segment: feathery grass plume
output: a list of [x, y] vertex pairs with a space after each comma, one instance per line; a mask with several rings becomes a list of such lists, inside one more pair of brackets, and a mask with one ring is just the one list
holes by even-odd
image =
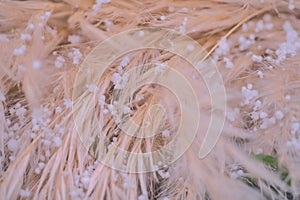
[[[300, 43], [299, 30], [300, 2], [275, 0], [197, 0], [175, 1], [95, 0], [32, 1], [0, 1], [0, 189], [0, 199], [201, 199], [300, 199], [300, 193], [300, 103]], [[160, 49], [146, 49], [129, 52], [114, 61], [95, 85], [76, 85], [86, 91], [73, 99], [75, 76], [86, 68], [81, 64], [96, 45], [114, 35], [127, 30], [146, 27], [168, 28], [189, 36], [204, 48], [208, 53], [203, 60], [213, 59], [221, 75], [226, 89], [227, 103], [226, 121], [220, 137], [215, 147], [204, 159], [199, 159], [199, 150], [210, 123], [214, 126], [216, 122], [210, 122], [212, 112], [209, 91], [203, 77], [197, 77], [195, 71], [188, 62], [176, 55]], [[136, 153], [152, 152], [161, 148], [173, 140], [180, 123], [180, 107], [175, 95], [164, 87], [151, 84], [137, 88], [137, 81], [149, 70], [154, 70], [159, 75], [167, 65], [184, 75], [195, 89], [195, 95], [200, 99], [201, 117], [195, 140], [179, 159], [167, 165], [163, 162], [157, 163], [157, 170], [143, 173], [122, 172], [107, 166], [94, 157], [102, 155], [103, 160], [118, 158], [117, 147]], [[151, 121], [143, 136], [140, 130], [133, 129], [130, 137], [117, 126], [122, 122], [126, 125], [127, 117], [132, 117], [135, 123], [141, 126]], [[85, 122], [81, 127], [83, 132], [79, 132], [72, 115], [82, 108], [93, 115], [81, 113]], [[127, 156], [127, 165], [142, 169], [148, 164], [140, 160], [136, 162], [131, 154]], [[92, 125], [97, 115], [100, 127], [105, 139], [97, 139], [97, 130]], [[80, 135], [91, 135], [95, 140], [87, 146], [82, 143]], [[90, 97], [90, 101], [82, 101], [79, 107], [71, 107], [81, 99]], [[181, 43], [193, 56], [194, 47]], [[164, 113], [152, 106], [160, 104], [164, 109]], [[118, 119], [116, 113], [122, 113], [124, 118]], [[132, 97], [129, 88], [136, 88]], [[150, 134], [155, 136], [147, 138], [138, 138]], [[159, 155], [164, 162], [166, 155]], [[140, 31], [139, 36], [143, 37], [145, 33]], [[193, 120], [194, 116], [190, 115], [188, 120]]]

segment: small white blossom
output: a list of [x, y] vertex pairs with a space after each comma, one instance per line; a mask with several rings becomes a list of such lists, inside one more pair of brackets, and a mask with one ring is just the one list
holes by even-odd
[[73, 44], [80, 43], [81, 39], [80, 36], [76, 35], [69, 35], [68, 38], [68, 42], [72, 43]]
[[250, 103], [250, 101], [258, 96], [258, 91], [256, 90], [252, 90], [252, 84], [248, 84], [247, 87], [243, 86], [242, 89], [242, 93], [245, 98], [244, 103], [245, 105], [246, 103], [246, 105]]
[[28, 34], [21, 33], [21, 35], [20, 39], [24, 41], [27, 41], [25, 40], [29, 41], [33, 38], [30, 36], [32, 35]]
[[7, 144], [8, 149], [13, 152], [14, 152], [18, 149], [19, 145], [19, 142], [18, 141], [14, 139], [10, 139]]
[[62, 108], [58, 106], [57, 108], [56, 106], [55, 113], [61, 113], [62, 112]]
[[256, 62], [262, 62], [263, 60], [262, 56], [252, 55], [252, 60]]
[[40, 69], [42, 65], [41, 61], [37, 60], [35, 60], [32, 64], [32, 68], [36, 70]]
[[21, 197], [25, 198], [30, 196], [30, 194], [31, 194], [29, 189], [27, 188], [25, 189], [21, 189], [19, 194], [20, 194]]
[[166, 16], [160, 16], [160, 20], [164, 21], [165, 19], [166, 21]]
[[53, 141], [56, 147], [60, 147], [62, 143], [61, 139], [59, 137], [55, 136], [53, 139]]
[[284, 115], [282, 111], [278, 110], [280, 111], [276, 111], [275, 113], [275, 117], [280, 120], [283, 119]]
[[34, 30], [35, 27], [34, 24], [30, 23], [29, 25], [28, 23], [27, 29], [30, 30]]
[[72, 59], [73, 63], [73, 64], [77, 65], [75, 64], [79, 64], [80, 60], [82, 57], [82, 55], [80, 51], [78, 51], [80, 50], [76, 48], [72, 48], [72, 51], [68, 53], [68, 57]]
[[66, 108], [71, 108], [73, 103], [73, 101], [69, 99], [64, 99], [64, 104]]
[[55, 63], [54, 63], [56, 68], [61, 68], [63, 65], [65, 61], [65, 60], [62, 56], [58, 56], [55, 61]]
[[170, 131], [168, 130], [164, 130], [162, 133], [163, 137], [169, 137], [170, 135]]
[[15, 48], [13, 54], [16, 56], [23, 55], [25, 53], [26, 49], [26, 45], [22, 45], [22, 46], [16, 49]]

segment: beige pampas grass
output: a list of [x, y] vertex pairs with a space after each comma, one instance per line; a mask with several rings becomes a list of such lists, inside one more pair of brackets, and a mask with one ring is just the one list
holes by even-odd
[[[199, 199], [203, 200], [238, 199], [300, 199], [300, 193], [300, 103], [300, 36], [300, 2], [275, 0], [188, 0], [184, 1], [166, 0], [162, 1], [110, 0], [87, 1], [79, 0], [49, 1], [0, 1], [0, 199], [164, 199]], [[78, 73], [87, 71], [88, 67], [82, 64], [96, 46], [114, 35], [133, 29], [150, 27], [164, 28], [188, 35], [209, 53], [200, 56], [203, 62], [214, 62], [222, 78], [226, 92], [227, 103], [226, 120], [220, 137], [213, 149], [204, 159], [199, 159], [199, 150], [209, 126], [216, 126], [217, 122], [210, 120], [213, 112], [207, 86], [203, 78], [195, 76], [196, 72], [185, 59], [160, 49], [144, 49], [130, 52], [114, 60], [99, 81], [92, 85], [77, 84]], [[139, 79], [156, 66], [156, 72], [163, 70], [166, 64], [188, 78], [195, 91], [201, 111], [199, 128], [192, 144], [174, 163], [164, 163], [172, 153], [159, 155], [163, 162], [155, 164], [156, 170], [139, 173], [123, 172], [105, 165], [102, 161], [120, 157], [116, 153], [117, 146], [134, 153], [152, 152], [161, 148], [174, 139], [180, 122], [180, 104], [173, 93], [161, 86], [151, 84], [136, 88]], [[144, 134], [156, 134], [152, 137], [142, 139], [140, 129], [131, 129], [134, 137], [126, 135], [118, 126], [114, 112], [122, 112], [141, 126], [146, 121], [153, 122]], [[142, 169], [148, 164], [142, 160], [135, 161], [132, 155], [127, 156], [128, 165]], [[189, 120], [193, 120], [195, 111], [187, 104], [184, 108], [190, 113]], [[97, 137], [98, 130], [91, 124], [98, 123], [105, 138]], [[79, 119], [85, 122], [79, 126], [73, 117], [81, 110]], [[181, 46], [193, 52], [194, 47], [182, 42]], [[159, 104], [164, 107], [165, 113], [152, 107]], [[134, 70], [127, 80], [124, 73], [130, 70]], [[135, 87], [134, 98], [130, 97], [130, 89]], [[90, 141], [82, 135], [92, 135], [94, 140]], [[126, 79], [127, 89], [123, 87], [121, 78]], [[172, 82], [180, 86], [176, 79]], [[85, 91], [73, 96], [80, 90]], [[138, 35], [144, 37], [144, 31]], [[113, 43], [118, 50], [118, 43]], [[101, 154], [102, 160], [96, 159]], [[144, 67], [135, 70], [139, 65]]]

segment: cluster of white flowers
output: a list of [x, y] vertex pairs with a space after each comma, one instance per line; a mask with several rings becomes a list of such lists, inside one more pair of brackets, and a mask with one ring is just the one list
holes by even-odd
[[60, 68], [64, 66], [63, 65], [65, 61], [64, 57], [60, 56], [59, 55], [56, 59], [54, 64], [56, 68]]
[[124, 89], [125, 88], [127, 84], [129, 79], [129, 74], [127, 73], [123, 73], [125, 74], [121, 75], [117, 72], [113, 74], [111, 80], [114, 84], [115, 85], [114, 88], [118, 90]]
[[51, 16], [51, 12], [49, 11], [47, 11], [43, 14], [45, 15], [40, 16], [41, 21], [38, 25], [41, 27], [44, 27], [44, 25], [47, 19]]
[[300, 49], [300, 39], [298, 36], [298, 35], [297, 31], [295, 31], [290, 22], [286, 21], [283, 26], [283, 28], [286, 33], [286, 42], [282, 43], [279, 48], [275, 52], [278, 57], [276, 61], [277, 64], [286, 59], [288, 55], [289, 56], [294, 57]]
[[80, 62], [81, 57], [82, 59], [82, 55], [79, 49], [75, 48], [72, 48], [72, 51], [68, 53], [68, 56], [71, 60], [72, 58], [72, 62], [74, 65], [78, 65]]
[[258, 95], [258, 91], [256, 90], [251, 89], [253, 88], [253, 85], [249, 83], [246, 87], [244, 85], [242, 88], [242, 93], [245, 99], [243, 103], [244, 105], [248, 105], [249, 104], [251, 100], [255, 99]]
[[39, 162], [36, 168], [35, 167], [35, 172], [36, 174], [40, 174], [43, 169], [44, 169], [45, 165], [45, 163], [43, 162]]
[[228, 68], [232, 68], [234, 66], [232, 62], [229, 58], [225, 57], [224, 56], [223, 60], [225, 63], [225, 67]]
[[56, 124], [54, 129], [49, 128], [49, 124], [52, 120], [50, 116], [51, 116], [52, 112], [47, 108], [46, 107], [42, 107], [34, 110], [32, 114], [32, 121], [31, 119], [32, 128], [31, 137], [34, 139], [37, 135], [39, 132], [43, 132], [39, 141], [40, 141], [42, 146], [43, 152], [40, 156], [39, 159], [40, 161], [35, 169], [35, 173], [40, 174], [43, 169], [45, 165], [45, 163], [50, 157], [54, 148], [60, 147], [62, 143], [62, 139], [61, 138], [64, 133], [64, 129], [63, 127], [62, 129], [60, 124]]
[[231, 50], [231, 46], [227, 39], [225, 38], [221, 38], [218, 42], [218, 48], [216, 49], [214, 53], [213, 59], [216, 63], [221, 58], [222, 60], [222, 57], [225, 64], [225, 67], [229, 69], [234, 67], [234, 65], [230, 58], [228, 56]]
[[263, 112], [261, 112], [259, 117], [263, 120], [262, 124], [260, 126], [261, 129], [267, 129], [270, 125], [274, 125], [276, 121], [276, 119], [274, 117], [268, 118], [267, 115], [268, 117], [267, 113]]
[[234, 165], [231, 169], [230, 174], [229, 174], [231, 179], [236, 179], [243, 176], [244, 175], [244, 171], [241, 169], [236, 165]]
[[[89, 155], [85, 161], [87, 166], [85, 170], [82, 173], [81, 170], [77, 169], [75, 173], [73, 174], [75, 190], [74, 188], [73, 191], [69, 192], [72, 197], [72, 199], [83, 199], [87, 190], [89, 186], [91, 177], [92, 175], [99, 163], [99, 161], [94, 161], [92, 164], [87, 162], [92, 161], [92, 157], [90, 156]], [[67, 175], [71, 175], [67, 172], [64, 172], [66, 176]]]
[[239, 40], [238, 38], [239, 44], [239, 50], [242, 51], [243, 51], [247, 49], [253, 44], [255, 43], [255, 36], [254, 34], [250, 34], [248, 37], [248, 39], [244, 36], [243, 35], [239, 36]]
[[[259, 20], [256, 25], [255, 30], [256, 33], [259, 33], [260, 31], [267, 30], [271, 30], [273, 28], [273, 24], [269, 22], [268, 21], [270, 21], [270, 18], [268, 17], [264, 17], [264, 22], [263, 20]], [[270, 15], [265, 15], [268, 16]], [[266, 22], [267, 20], [267, 23]]]
[[102, 6], [102, 4], [107, 3], [108, 3], [112, 0], [96, 0], [96, 4], [94, 4], [92, 8], [93, 10], [93, 14], [96, 15]]
[[21, 135], [18, 132], [21, 126], [22, 126], [26, 123], [25, 119], [25, 115], [27, 111], [27, 109], [19, 103], [17, 103], [9, 109], [9, 112], [10, 116], [14, 118], [17, 117], [18, 120], [14, 120], [12, 121], [9, 119], [6, 120], [6, 121], [8, 125], [8, 132], [4, 132], [4, 137], [5, 143], [7, 146], [8, 151], [12, 152], [11, 153], [11, 156], [9, 156], [10, 161], [11, 161], [15, 160], [15, 156], [18, 150], [19, 150], [20, 140]]
[[219, 40], [218, 45], [219, 45], [215, 52], [216, 55], [220, 56], [224, 56], [229, 54], [230, 52], [230, 45], [227, 39], [225, 38], [221, 38], [221, 40]]

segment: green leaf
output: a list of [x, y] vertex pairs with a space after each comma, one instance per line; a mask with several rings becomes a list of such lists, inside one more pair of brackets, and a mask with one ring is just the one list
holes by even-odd
[[255, 159], [275, 169], [276, 171], [278, 168], [278, 162], [277, 158], [274, 157], [269, 155], [261, 154], [257, 154], [259, 155], [255, 155]]

